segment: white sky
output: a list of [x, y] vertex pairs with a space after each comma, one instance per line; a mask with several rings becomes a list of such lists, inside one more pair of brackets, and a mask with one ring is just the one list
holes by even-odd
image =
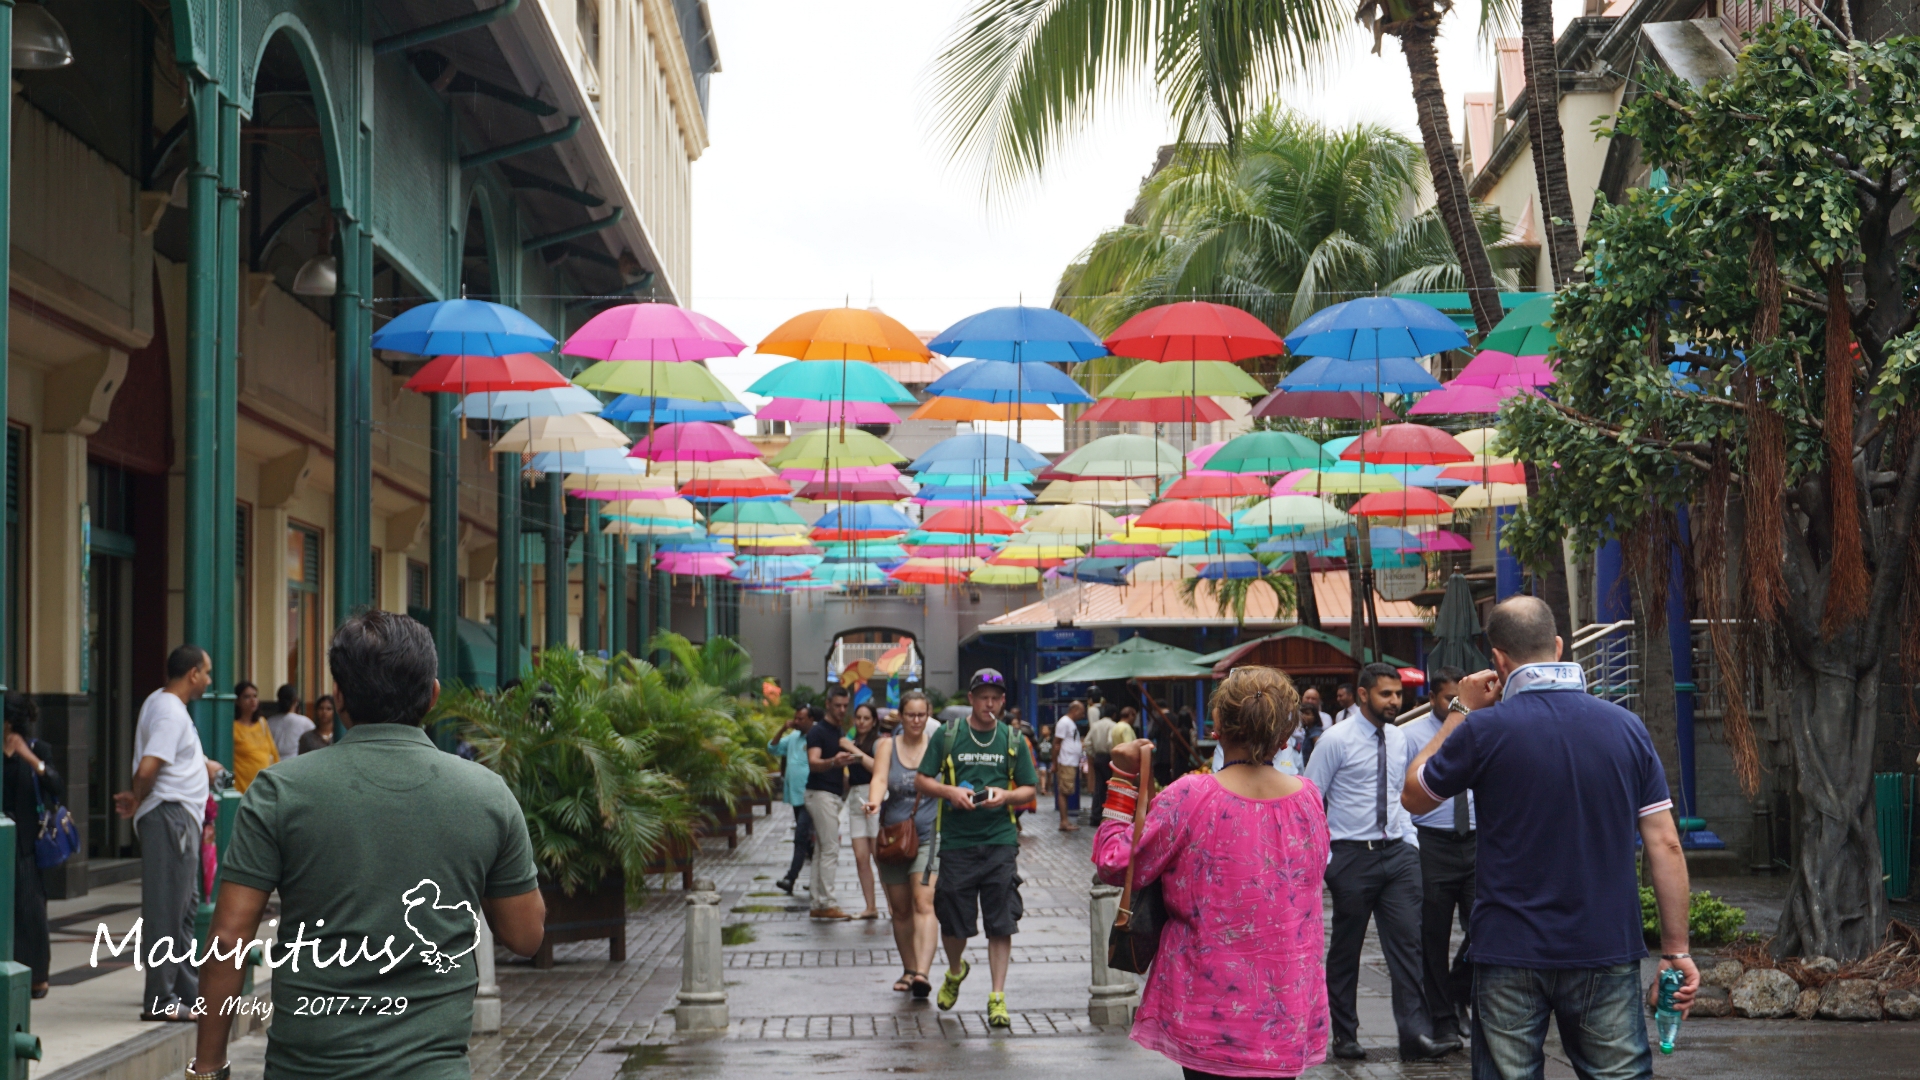
[[[1160, 105], [1144, 92], [1082, 132], [1041, 181], [989, 206], [977, 166], [952, 164], [925, 111], [931, 64], [948, 33], [973, 0], [716, 0], [711, 6], [723, 71], [711, 77], [710, 147], [693, 168], [693, 305], [752, 344], [794, 313], [845, 303], [876, 305], [914, 329], [938, 330], [982, 308], [1019, 302], [1048, 304], [1062, 269], [1104, 229], [1120, 222], [1158, 148], [1173, 136]], [[1326, 124], [1380, 121], [1419, 139], [1405, 61], [1392, 39], [1373, 57], [1367, 33], [1356, 24], [1346, 56], [1321, 86], [1289, 93], [1291, 105]], [[1442, 31], [1440, 63], [1458, 140], [1462, 94], [1493, 87], [1493, 58], [1476, 43], [1470, 5], [1461, 4]], [[737, 392], [774, 363], [750, 355], [711, 366]], [[1559, 24], [1581, 12], [1582, 0], [1555, 0]]]

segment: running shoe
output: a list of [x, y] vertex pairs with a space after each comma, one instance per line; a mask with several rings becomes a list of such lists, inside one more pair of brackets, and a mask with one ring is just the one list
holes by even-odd
[[989, 993], [987, 1013], [987, 1021], [990, 1027], [1003, 1028], [1010, 1028], [1011, 1022], [1004, 993]]
[[950, 1010], [956, 1004], [961, 985], [970, 973], [970, 964], [963, 960], [963, 967], [957, 975], [949, 969], [944, 976], [943, 983], [937, 998], [937, 1005], [942, 1010]]

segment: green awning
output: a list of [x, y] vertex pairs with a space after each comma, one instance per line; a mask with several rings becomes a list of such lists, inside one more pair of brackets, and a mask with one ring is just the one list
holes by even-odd
[[1032, 682], [1042, 685], [1060, 682], [1083, 682], [1136, 679], [1204, 678], [1208, 673], [1195, 665], [1197, 653], [1141, 637], [1134, 637], [1117, 645], [1035, 678]]

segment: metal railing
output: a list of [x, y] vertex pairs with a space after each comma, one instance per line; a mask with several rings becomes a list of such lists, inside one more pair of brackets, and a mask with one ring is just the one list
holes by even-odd
[[1631, 619], [1612, 623], [1587, 626], [1578, 631], [1568, 652], [1571, 659], [1582, 667], [1586, 674], [1590, 693], [1638, 713], [1641, 699], [1641, 666], [1635, 638], [1635, 624]]

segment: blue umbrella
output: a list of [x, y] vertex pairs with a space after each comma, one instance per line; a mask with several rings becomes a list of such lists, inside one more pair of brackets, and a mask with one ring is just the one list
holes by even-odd
[[[954, 472], [958, 469], [936, 469], [932, 466], [943, 464], [991, 463], [995, 465], [1012, 462], [1026, 469], [1043, 469], [1050, 465], [1049, 459], [1021, 443], [999, 434], [974, 433], [955, 436], [941, 441], [920, 454], [906, 469], [911, 472]], [[990, 470], [970, 470], [977, 473]]]
[[700, 538], [679, 538], [662, 541], [656, 545], [659, 551], [672, 551], [691, 554], [733, 554], [734, 546], [721, 541], [704, 538], [704, 528]]
[[544, 352], [553, 349], [557, 341], [536, 322], [513, 308], [484, 301], [460, 299], [427, 303], [408, 310], [372, 334], [372, 348], [429, 356], [455, 355], [498, 356], [524, 352]]
[[1306, 361], [1281, 381], [1280, 389], [1287, 391], [1367, 391], [1385, 393], [1418, 393], [1440, 389], [1443, 385], [1411, 359], [1395, 357], [1351, 361], [1327, 357], [1316, 357]]
[[1075, 319], [1049, 308], [1022, 306], [997, 307], [964, 318], [928, 342], [931, 351], [944, 355], [1016, 363], [1072, 363], [1106, 355], [1108, 351], [1097, 336]]
[[1363, 297], [1323, 309], [1299, 324], [1285, 340], [1288, 351], [1297, 356], [1373, 361], [1377, 359], [1418, 357], [1468, 346], [1467, 336], [1446, 316], [1427, 304], [1388, 297]]
[[1121, 586], [1128, 585], [1127, 572], [1140, 563], [1148, 560], [1132, 558], [1086, 558], [1067, 561], [1058, 568], [1061, 575], [1077, 580], [1096, 583]]
[[784, 580], [807, 577], [818, 561], [817, 557], [811, 562], [801, 557], [743, 557], [736, 560], [736, 568], [731, 577], [735, 580], [758, 585], [771, 585]]
[[957, 367], [927, 387], [928, 394], [994, 403], [1037, 403], [1041, 404], [1090, 403], [1096, 400], [1063, 372], [1046, 364], [968, 363]]
[[524, 471], [554, 473], [643, 475], [648, 471], [648, 463], [643, 459], [629, 457], [626, 449], [620, 446], [582, 451], [551, 451], [534, 454]]
[[1278, 537], [1266, 540], [1252, 549], [1256, 552], [1265, 554], [1278, 553], [1317, 553], [1330, 548], [1338, 548], [1337, 542], [1351, 529], [1343, 529], [1337, 531], [1304, 535]]
[[823, 542], [819, 545], [825, 553], [822, 558], [827, 562], [855, 560], [866, 561], [905, 560], [910, 556], [900, 544], [887, 541], [867, 540], [858, 542], [840, 541]]
[[455, 408], [454, 415], [466, 418], [501, 420], [522, 420], [537, 416], [556, 416], [599, 411], [602, 402], [592, 393], [575, 385], [527, 391], [499, 391], [468, 394]]
[[1251, 553], [1251, 549], [1243, 542], [1231, 539], [1202, 539], [1182, 542], [1170, 546], [1166, 553], [1169, 557], [1198, 557], [1232, 555], [1246, 555]]
[[891, 504], [879, 503], [860, 503], [840, 506], [826, 513], [813, 525], [813, 529], [847, 529], [867, 531], [888, 530], [904, 532], [915, 528], [916, 523]]
[[737, 401], [711, 402], [665, 397], [649, 397], [621, 394], [599, 411], [599, 416], [610, 421], [644, 422], [650, 420], [659, 424], [698, 422], [730, 423], [735, 419], [752, 414], [751, 407]]
[[982, 486], [977, 482], [957, 485], [925, 484], [912, 496], [916, 501], [926, 504], [961, 504], [978, 502], [1031, 501], [1037, 496], [1022, 483], [993, 483]]
[[1195, 576], [1201, 579], [1248, 579], [1262, 577], [1267, 573], [1267, 568], [1257, 560], [1245, 559], [1238, 559], [1210, 563], [1200, 568]]
[[917, 478], [921, 484], [948, 487], [978, 486], [983, 483], [997, 484], [1029, 485], [1037, 481], [1033, 471], [1019, 468], [1001, 468], [990, 462], [947, 462], [937, 463], [920, 473]]

